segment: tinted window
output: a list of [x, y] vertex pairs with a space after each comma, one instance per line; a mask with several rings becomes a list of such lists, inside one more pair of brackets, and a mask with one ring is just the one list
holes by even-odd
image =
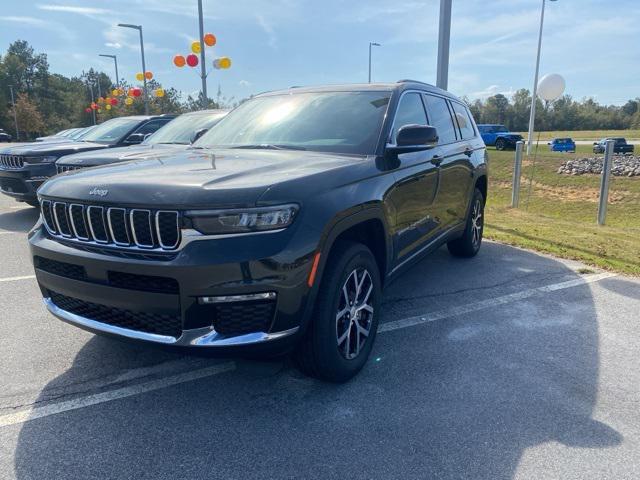
[[393, 143], [395, 144], [398, 130], [405, 125], [413, 124], [426, 125], [428, 124], [426, 115], [420, 94], [416, 93], [409, 93], [402, 96], [396, 112], [392, 135]]
[[209, 128], [219, 121], [225, 114], [224, 112], [212, 113], [208, 113], [186, 114], [182, 115], [173, 120], [160, 129], [146, 140], [144, 144], [189, 144], [194, 134], [199, 130], [205, 128]]
[[426, 104], [430, 125], [436, 127], [439, 139], [439, 144], [448, 144], [456, 141], [456, 136], [454, 124], [448, 107], [447, 102], [444, 98], [430, 95], [424, 95]]
[[115, 144], [126, 134], [140, 122], [140, 119], [128, 117], [121, 117], [106, 121], [92, 129], [89, 133], [80, 138], [84, 141], [108, 144]]
[[199, 147], [262, 148], [266, 145], [272, 145], [317, 151], [358, 154], [371, 154], [375, 153], [390, 95], [389, 91], [307, 92], [296, 93], [294, 89], [291, 93], [260, 96], [247, 101], [235, 109], [194, 144]]
[[456, 102], [451, 102], [454, 112], [460, 131], [462, 135], [462, 139], [469, 139], [474, 138], [475, 134], [472, 122], [468, 110], [462, 105]]
[[171, 119], [163, 119], [161, 120], [153, 120], [148, 122], [137, 129], [134, 133], [139, 133], [145, 135], [151, 133], [153, 133], [163, 126], [167, 124]]

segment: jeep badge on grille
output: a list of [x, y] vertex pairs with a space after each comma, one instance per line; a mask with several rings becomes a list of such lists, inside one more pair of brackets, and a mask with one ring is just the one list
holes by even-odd
[[98, 187], [95, 187], [89, 191], [89, 195], [96, 195], [102, 197], [106, 196], [108, 194], [108, 190], [106, 189], [102, 189]]

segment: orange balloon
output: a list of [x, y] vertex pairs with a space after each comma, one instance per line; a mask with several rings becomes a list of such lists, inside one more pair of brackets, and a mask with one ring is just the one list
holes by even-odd
[[153, 73], [149, 71], [145, 72], [145, 77], [147, 80], [151, 80], [153, 77]]
[[205, 45], [209, 46], [213, 46], [215, 45], [217, 40], [215, 36], [216, 35], [214, 35], [210, 33], [206, 33], [203, 38]]
[[186, 61], [184, 56], [182, 55], [175, 55], [173, 61], [173, 62], [175, 66], [180, 68], [185, 66], [186, 65]]

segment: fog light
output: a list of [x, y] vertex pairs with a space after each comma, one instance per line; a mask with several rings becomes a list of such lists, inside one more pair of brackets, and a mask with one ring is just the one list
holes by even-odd
[[275, 292], [265, 292], [261, 293], [238, 295], [220, 296], [216, 296], [198, 297], [198, 303], [203, 304], [230, 303], [235, 302], [241, 302], [261, 300], [275, 300], [277, 295]]

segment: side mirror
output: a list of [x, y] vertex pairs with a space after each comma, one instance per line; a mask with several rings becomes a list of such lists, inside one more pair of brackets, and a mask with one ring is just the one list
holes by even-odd
[[593, 142], [593, 145], [598, 145], [598, 142]]
[[396, 147], [408, 151], [418, 151], [427, 149], [436, 146], [438, 142], [437, 128], [431, 126], [425, 125], [410, 124], [402, 127], [398, 130], [396, 141]]
[[207, 128], [203, 128], [194, 132], [194, 133], [191, 138], [191, 142], [192, 144], [194, 143], [201, 137], [206, 133], [207, 133], [209, 129]]
[[140, 144], [145, 139], [145, 135], [141, 133], [133, 133], [127, 137], [124, 143], [131, 145]]
[[144, 135], [143, 140], [144, 141], [146, 141], [152, 134], [153, 133], [148, 133]]

